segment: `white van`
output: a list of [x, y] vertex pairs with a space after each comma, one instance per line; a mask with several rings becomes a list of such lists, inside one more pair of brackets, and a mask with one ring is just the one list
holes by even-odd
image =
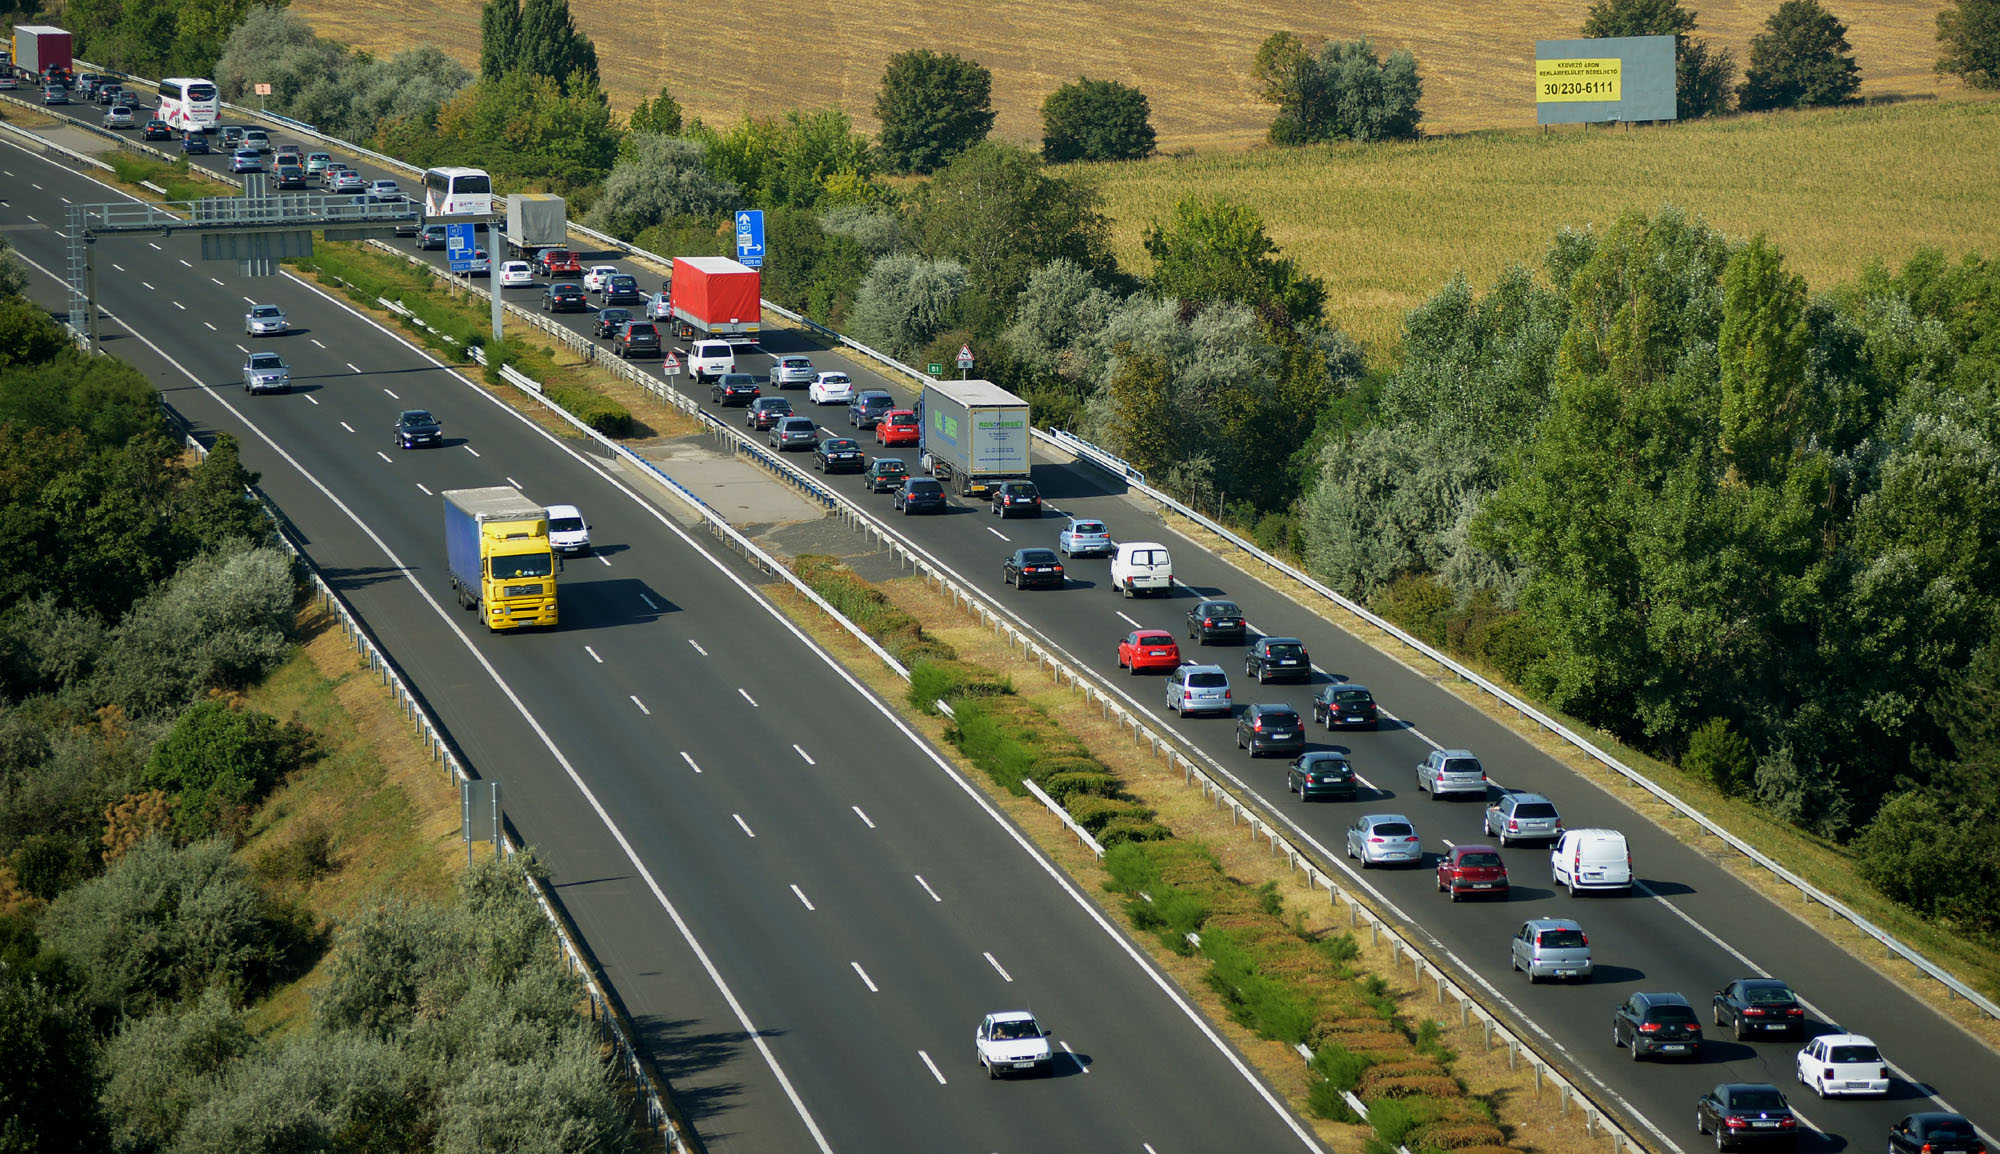
[[1173, 577], [1170, 555], [1164, 546], [1155, 542], [1125, 542], [1118, 545], [1110, 563], [1111, 586], [1128, 599], [1142, 592], [1167, 592], [1171, 590]]
[[703, 383], [720, 378], [723, 374], [736, 372], [734, 346], [725, 341], [717, 340], [694, 341], [687, 355], [687, 368], [696, 381]]
[[1564, 831], [1554, 846], [1550, 857], [1554, 884], [1567, 889], [1572, 896], [1582, 890], [1622, 890], [1631, 888], [1634, 879], [1629, 848], [1625, 835], [1615, 830], [1587, 828]]
[[579, 509], [573, 505], [554, 505], [546, 508], [549, 526], [550, 546], [556, 553], [570, 555], [590, 554], [591, 546], [589, 534], [590, 526], [585, 522]]

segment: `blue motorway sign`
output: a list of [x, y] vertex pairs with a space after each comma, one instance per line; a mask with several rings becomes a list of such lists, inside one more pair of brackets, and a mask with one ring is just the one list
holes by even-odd
[[764, 215], [762, 210], [740, 210], [735, 215], [737, 260], [749, 268], [760, 268], [764, 257]]
[[446, 247], [451, 271], [455, 273], [465, 273], [471, 270], [477, 248], [474, 222], [450, 223], [446, 225]]

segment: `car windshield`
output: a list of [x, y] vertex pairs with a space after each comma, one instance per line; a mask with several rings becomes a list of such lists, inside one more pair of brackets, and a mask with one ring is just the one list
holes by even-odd
[[992, 1039], [999, 1041], [1026, 1040], [1040, 1038], [1040, 1031], [1032, 1020], [1015, 1020], [994, 1023], [991, 1032]]
[[1393, 822], [1375, 824], [1370, 831], [1375, 835], [1389, 837], [1410, 836], [1413, 832], [1412, 827], [1405, 823]]
[[1266, 647], [1266, 651], [1269, 656], [1279, 658], [1296, 658], [1302, 653], [1301, 645], [1288, 643], [1286, 644], [1271, 644]]
[[1556, 808], [1552, 804], [1539, 802], [1519, 804], [1514, 811], [1515, 818], [1532, 819], [1551, 819], [1557, 816]]
[[1582, 931], [1577, 929], [1555, 929], [1542, 931], [1537, 938], [1538, 944], [1545, 948], [1584, 948], [1588, 943]]
[[1364, 704], [1372, 701], [1372, 696], [1369, 692], [1360, 690], [1341, 690], [1335, 692], [1333, 699], [1343, 704]]
[[409, 425], [424, 425], [436, 423], [432, 415], [426, 411], [409, 411], [402, 414], [402, 423]]
[[1476, 759], [1466, 758], [1450, 758], [1445, 760], [1443, 767], [1443, 772], [1450, 773], [1480, 773], [1480, 764]]
[[583, 530], [585, 525], [581, 517], [550, 518], [549, 527], [552, 532], [574, 532]]
[[1780, 1092], [1773, 1088], [1759, 1087], [1735, 1090], [1730, 1096], [1729, 1104], [1733, 1109], [1766, 1111], [1785, 1108], [1785, 1102]]
[[283, 367], [283, 363], [279, 355], [274, 353], [258, 353], [251, 356], [250, 365], [253, 369], [264, 370], [275, 369]]
[[1753, 1005], [1789, 1005], [1796, 999], [1786, 987], [1748, 987], [1744, 992], [1746, 1003]]
[[1878, 1049], [1871, 1045], [1841, 1045], [1831, 1047], [1829, 1061], [1840, 1064], [1855, 1063], [1875, 1063], [1881, 1061]]
[[1224, 688], [1227, 684], [1227, 680], [1224, 674], [1217, 672], [1191, 673], [1187, 679], [1187, 684], [1192, 687], [1203, 688]]
[[1500, 855], [1494, 852], [1469, 852], [1461, 856], [1460, 864], [1467, 867], [1490, 868], [1499, 867], [1503, 865]]
[[1020, 556], [1022, 562], [1026, 564], [1050, 564], [1057, 563], [1058, 558], [1054, 551], [1043, 549], [1023, 550]]
[[253, 317], [260, 319], [268, 319], [275, 318], [281, 315], [281, 311], [276, 306], [255, 306], [252, 311]]
[[548, 553], [538, 553], [513, 556], [495, 556], [490, 563], [491, 578], [498, 580], [510, 580], [522, 578], [547, 577], [553, 573], [552, 555]]
[[1240, 611], [1234, 603], [1226, 602], [1212, 602], [1204, 606], [1204, 611], [1207, 615], [1221, 617], [1240, 616]]
[[1691, 1007], [1683, 1005], [1662, 1005], [1654, 1007], [1650, 1012], [1649, 1020], [1654, 1022], [1684, 1024], [1695, 1024], [1699, 1022]]

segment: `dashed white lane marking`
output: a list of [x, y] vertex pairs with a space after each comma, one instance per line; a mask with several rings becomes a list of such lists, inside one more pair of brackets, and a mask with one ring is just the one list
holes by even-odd
[[642, 593], [638, 595], [650, 610], [657, 612], [660, 608], [650, 597]]
[[816, 765], [814, 759], [799, 745], [794, 743], [792, 747], [808, 765]]
[[350, 362], [346, 362], [346, 367], [357, 374], [363, 372]]
[[323, 350], [326, 346], [317, 339], [315, 338], [308, 338], [312, 343]]
[[1013, 979], [990, 952], [983, 952], [985, 958], [1007, 983], [1012, 983]]
[[518, 490], [522, 489], [523, 487], [519, 482], [510, 476], [508, 476], [504, 479], [507, 481], [508, 485]]
[[635, 705], [645, 714], [650, 716], [650, 711], [640, 699], [635, 695], [628, 695]]
[[871, 993], [879, 993], [879, 989], [866, 973], [858, 961], [851, 963], [852, 967]]
[[383, 390], [388, 397], [400, 400], [400, 397], [392, 390], [385, 387]]
[[876, 829], [875, 823], [865, 813], [859, 806], [852, 806], [851, 809], [870, 829]]
[[588, 645], [584, 645], [583, 647], [588, 655], [591, 656], [596, 663], [600, 664], [604, 663], [603, 658], [594, 651], [594, 648]]
[[393, 461], [384, 453], [378, 450], [377, 451], [377, 455], [386, 463], [393, 463]]
[[428, 487], [421, 483], [417, 483], [417, 487], [426, 495], [429, 496], [434, 495]]
[[739, 687], [739, 694], [755, 708], [759, 707], [755, 699], [748, 694], [747, 691]]
[[[305, 395], [305, 399], [310, 403], [316, 406], [320, 403], [309, 393]], [[422, 490], [429, 496], [430, 492], [427, 488]], [[424, 487], [419, 484], [421, 490]]]
[[342, 428], [351, 433], [355, 432], [352, 426], [343, 420], [339, 422]]
[[612, 563], [609, 557], [600, 553], [595, 555], [597, 560], [605, 567], [611, 567]]
[[790, 887], [792, 891], [798, 898], [807, 910], [816, 912], [816, 908], [803, 892], [799, 885], [793, 883]]
[[991, 526], [987, 526], [987, 531], [1003, 541], [1007, 541], [1011, 543], [1011, 539]]
[[733, 813], [732, 817], [739, 826], [749, 837], [753, 838], [756, 836], [741, 816]]
[[701, 656], [709, 656], [708, 652], [695, 640], [689, 638], [689, 643]]
[[219, 278], [211, 277], [211, 281], [218, 286], [226, 287], [224, 282], [222, 282]]
[[1065, 1041], [1060, 1044], [1064, 1052], [1069, 1055], [1072, 1061], [1079, 1071], [1086, 1074], [1090, 1073], [1089, 1067], [1084, 1064], [1081, 1060], [1077, 1058], [1074, 1052]]
[[469, 445], [464, 446], [467, 451], [476, 457], [480, 457], [481, 455]]
[[942, 899], [921, 875], [913, 875], [920, 885], [933, 900], [935, 902], [941, 903]]
[[689, 767], [697, 774], [701, 774], [702, 770], [688, 752], [683, 751], [679, 754]]
[[925, 1051], [919, 1050], [919, 1056], [939, 1085], [947, 1085], [946, 1078]]

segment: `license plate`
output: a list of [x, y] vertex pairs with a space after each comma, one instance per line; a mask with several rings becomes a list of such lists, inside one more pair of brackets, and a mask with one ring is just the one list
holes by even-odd
[[1753, 1128], [1764, 1129], [1774, 1128], [1779, 1124], [1774, 1121], [1762, 1120], [1758, 1120], [1751, 1123]]
[[1576, 972], [1574, 969], [1558, 969], [1553, 972], [1560, 977], [1565, 977], [1574, 976]]
[[1013, 1068], [1018, 1069], [1031, 1069], [1036, 1064], [1030, 1061], [1013, 1062]]
[[1291, 735], [1290, 731], [1275, 730], [1269, 736], [1272, 740], [1288, 739]]
[[1600, 879], [1603, 875], [1601, 870], [1585, 870], [1583, 876], [1587, 879]]
[[1658, 1048], [1663, 1052], [1680, 1052], [1686, 1049], [1685, 1044], [1663, 1044]]
[[1468, 883], [1468, 887], [1474, 889], [1492, 889], [1494, 883], [1488, 882], [1475, 882]]

